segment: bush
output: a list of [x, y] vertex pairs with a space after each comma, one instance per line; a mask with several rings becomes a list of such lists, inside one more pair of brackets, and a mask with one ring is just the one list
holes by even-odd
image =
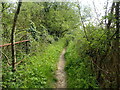
[[[88, 89], [92, 88], [96, 88], [97, 86], [94, 74], [92, 73], [90, 65], [90, 61], [87, 56], [87, 54], [84, 58], [82, 55], [82, 53], [80, 53], [80, 44], [78, 47], [77, 44], [74, 42], [76, 41], [71, 41], [68, 46], [67, 51], [65, 55], [66, 63], [66, 67], [65, 69], [67, 73], [68, 79], [67, 77], [68, 88], [90, 88]], [[79, 49], [78, 48], [79, 46]]]

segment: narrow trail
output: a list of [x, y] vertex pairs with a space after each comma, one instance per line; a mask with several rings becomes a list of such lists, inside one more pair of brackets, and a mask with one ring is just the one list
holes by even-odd
[[66, 80], [66, 73], [64, 69], [65, 65], [65, 62], [64, 55], [66, 51], [66, 49], [64, 48], [60, 56], [59, 61], [57, 65], [57, 69], [56, 74], [57, 81], [55, 85], [57, 89], [58, 88], [66, 88], [67, 87]]

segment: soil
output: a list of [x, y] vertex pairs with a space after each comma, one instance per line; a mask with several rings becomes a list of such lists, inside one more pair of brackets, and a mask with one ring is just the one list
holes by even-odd
[[66, 51], [66, 49], [63, 49], [63, 50], [59, 58], [59, 63], [58, 61], [56, 75], [57, 81], [55, 86], [57, 87], [55, 88], [66, 88], [67, 87], [66, 80], [66, 73], [64, 69], [65, 65], [65, 60], [64, 55]]

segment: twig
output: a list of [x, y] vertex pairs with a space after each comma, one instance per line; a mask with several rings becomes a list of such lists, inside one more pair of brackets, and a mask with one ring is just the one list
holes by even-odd
[[95, 13], [97, 17], [98, 18], [96, 18], [99, 23], [100, 23], [99, 17], [97, 13], [96, 7], [94, 1], [92, 2], [94, 7]]
[[6, 54], [1, 51], [2, 54], [6, 57], [8, 65], [11, 65], [9, 61], [9, 59]]
[[78, 0], [78, 5], [77, 5], [79, 12], [80, 17], [82, 24], [83, 29], [85, 34], [85, 36], [87, 40], [88, 41], [89, 41], [88, 38], [86, 30], [84, 23], [82, 19], [82, 15], [81, 15], [79, 2]]
[[104, 70], [97, 65], [93, 60], [91, 60], [93, 64], [97, 66], [98, 69], [106, 73], [107, 75], [109, 72]]
[[[108, 13], [107, 9], [108, 5], [108, 0], [107, 1], [106, 7], [105, 16], [107, 16], [107, 11]], [[106, 18], [105, 19], [105, 25], [107, 25]]]

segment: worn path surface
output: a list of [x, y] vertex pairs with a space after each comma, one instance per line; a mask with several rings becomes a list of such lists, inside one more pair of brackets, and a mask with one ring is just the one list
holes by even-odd
[[65, 62], [64, 55], [66, 51], [66, 49], [63, 49], [62, 53], [61, 53], [57, 67], [56, 75], [57, 81], [55, 86], [57, 87], [55, 88], [66, 88], [67, 87], [66, 80], [66, 73], [64, 69], [65, 65]]

